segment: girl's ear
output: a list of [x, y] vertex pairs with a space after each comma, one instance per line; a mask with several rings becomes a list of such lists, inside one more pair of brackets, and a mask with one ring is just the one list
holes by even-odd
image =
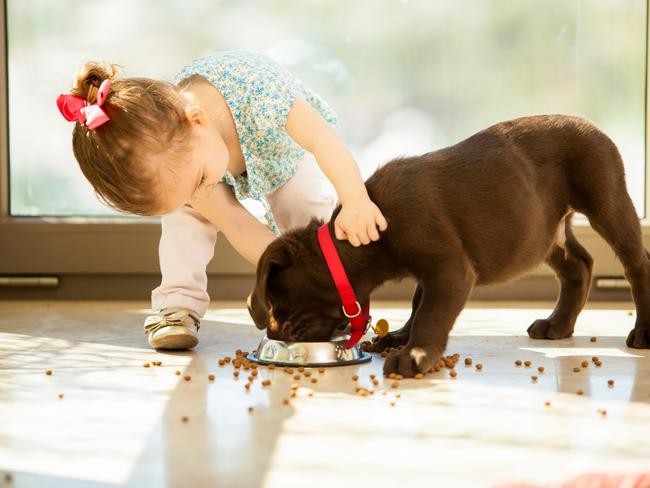
[[206, 125], [208, 121], [207, 116], [204, 110], [198, 105], [193, 104], [186, 106], [184, 110], [186, 118], [191, 124]]

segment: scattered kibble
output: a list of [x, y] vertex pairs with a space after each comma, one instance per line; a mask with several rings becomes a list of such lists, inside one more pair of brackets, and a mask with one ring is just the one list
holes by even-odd
[[317, 383], [317, 378], [311, 378], [311, 383], [313, 384]]
[[52, 374], [52, 370], [47, 370], [45, 373], [46, 375], [51, 376]]
[[593, 363], [600, 361], [599, 357], [595, 356], [591, 358]]
[[248, 407], [248, 412], [251, 413], [254, 411], [254, 408], [251, 406]]
[[182, 422], [187, 422], [189, 421], [189, 417], [187, 416], [182, 416], [181, 418]]
[[215, 379], [215, 375], [211, 374], [209, 375], [208, 376], [208, 380], [210, 381], [214, 381]]
[[59, 399], [63, 399], [64, 398], [64, 394], [60, 393], [58, 396]]
[[397, 381], [393, 381], [391, 384], [391, 388], [398, 388], [399, 386], [399, 382]]
[[177, 370], [175, 371], [175, 375], [179, 376], [181, 375], [181, 371]]
[[606, 416], [607, 413], [605, 409], [598, 409], [598, 413], [602, 416]]
[[311, 377], [312, 373], [312, 372], [308, 370], [303, 373], [306, 378], [307, 376], [307, 378]]
[[392, 407], [394, 407], [396, 403], [393, 401], [392, 401], [388, 404]]
[[545, 407], [549, 407], [551, 406], [551, 402], [550, 401], [546, 401], [544, 404]]
[[299, 380], [301, 379], [301, 375], [297, 373], [293, 376], [294, 381], [295, 380]]
[[225, 361], [222, 359], [221, 358], [218, 362], [219, 367], [220, 366], [224, 366], [225, 365]]
[[450, 374], [450, 377], [455, 378], [457, 377], [457, 373], [456, 371], [452, 369], [449, 374]]
[[320, 367], [319, 369], [318, 367], [318, 372], [322, 374], [323, 373], [325, 373], [325, 369], [324, 367]]
[[531, 379], [533, 383], [537, 382], [538, 377], [536, 375], [532, 375], [531, 378]]
[[267, 367], [268, 369], [273, 370], [274, 370], [276, 366], [273, 364], [269, 364]]
[[464, 362], [466, 366], [471, 366], [473, 361], [471, 357], [466, 357], [468, 358], [465, 358]]
[[414, 378], [418, 380], [423, 379], [424, 375], [422, 373], [418, 373], [416, 374], [415, 374]]
[[356, 375], [352, 375], [352, 381], [358, 381], [358, 377], [359, 379], [358, 375], [354, 374]]
[[525, 361], [524, 362], [524, 366], [526, 367], [530, 367], [532, 363], [530, 362], [532, 361], [527, 361], [529, 360]]
[[309, 392], [308, 395], [308, 397], [313, 397], [313, 392]]
[[594, 364], [596, 367], [600, 367], [602, 364], [602, 362], [601, 361], [598, 361], [594, 362]]
[[479, 371], [483, 369], [483, 365], [481, 363], [477, 363], [475, 367], [477, 371], [478, 369]]
[[614, 385], [614, 383], [615, 383], [613, 379], [609, 379], [608, 382], [608, 386], [610, 386], [610, 387]]
[[578, 367], [574, 367], [573, 370], [574, 373], [578, 373], [582, 370]]
[[244, 386], [246, 390], [250, 390], [251, 384], [252, 383], [246, 383]]
[[584, 368], [587, 368], [589, 365], [588, 360], [587, 362], [586, 360], [581, 362], [581, 366]]
[[238, 370], [234, 370], [236, 371], [233, 371], [233, 375], [235, 378], [239, 376], [240, 372]]
[[265, 380], [263, 380], [261, 384], [263, 385], [261, 386], [267, 387], [265, 386], [269, 386], [271, 385], [271, 381], [267, 379]]
[[538, 368], [538, 372], [543, 373], [545, 369], [543, 366], [539, 366]]
[[185, 381], [189, 381], [191, 380], [191, 376], [189, 375], [184, 375], [183, 378]]
[[597, 342], [597, 338], [595, 337], [591, 337], [590, 340], [592, 342]]
[[627, 314], [628, 316], [632, 316], [633, 315], [633, 311], [628, 311]]
[[150, 363], [147, 362], [143, 364], [143, 367], [148, 368], [150, 367]]
[[301, 366], [301, 367], [298, 368], [298, 372], [303, 373], [305, 370], [305, 368]]
[[584, 394], [583, 390], [577, 390], [576, 394], [580, 396], [582, 396]]
[[374, 374], [370, 374], [369, 377], [371, 380], [375, 379], [376, 377], [376, 375]]
[[256, 377], [258, 375], [258, 371], [255, 369], [251, 372], [251, 376], [254, 377]]
[[522, 361], [520, 360], [515, 360], [514, 364], [516, 365], [514, 366], [520, 366], [522, 365]]

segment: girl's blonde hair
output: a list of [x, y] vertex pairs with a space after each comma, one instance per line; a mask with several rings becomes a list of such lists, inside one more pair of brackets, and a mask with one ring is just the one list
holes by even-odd
[[110, 118], [108, 122], [91, 131], [84, 123], [76, 122], [73, 132], [73, 152], [82, 172], [103, 202], [117, 210], [140, 215], [154, 215], [160, 213], [160, 166], [154, 163], [144, 164], [145, 155], [150, 162], [152, 156], [165, 153], [179, 154], [186, 149], [191, 128], [184, 114], [184, 101], [172, 83], [146, 78], [132, 78], [116, 79], [119, 72], [119, 66], [111, 63], [88, 62], [78, 71], [71, 93], [84, 99], [90, 104], [95, 103], [99, 85], [106, 79], [111, 79], [111, 88], [102, 108]]

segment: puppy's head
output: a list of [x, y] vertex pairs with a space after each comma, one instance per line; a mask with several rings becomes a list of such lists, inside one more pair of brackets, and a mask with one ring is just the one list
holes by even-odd
[[291, 231], [273, 241], [262, 255], [258, 263], [255, 287], [247, 301], [249, 312], [258, 329], [267, 329], [267, 335], [270, 339], [289, 341], [329, 341], [335, 329], [344, 329], [349, 321], [343, 314], [338, 293], [335, 288], [317, 241], [316, 232], [322, 222], [314, 219], [307, 227]]

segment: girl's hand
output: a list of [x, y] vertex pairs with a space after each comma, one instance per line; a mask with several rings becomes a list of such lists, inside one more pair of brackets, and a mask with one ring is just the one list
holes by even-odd
[[362, 244], [366, 245], [373, 241], [377, 241], [380, 237], [377, 228], [382, 231], [386, 230], [387, 226], [387, 222], [379, 208], [366, 196], [359, 196], [345, 201], [334, 223], [335, 233], [337, 239], [342, 240], [347, 239], [355, 248]]

